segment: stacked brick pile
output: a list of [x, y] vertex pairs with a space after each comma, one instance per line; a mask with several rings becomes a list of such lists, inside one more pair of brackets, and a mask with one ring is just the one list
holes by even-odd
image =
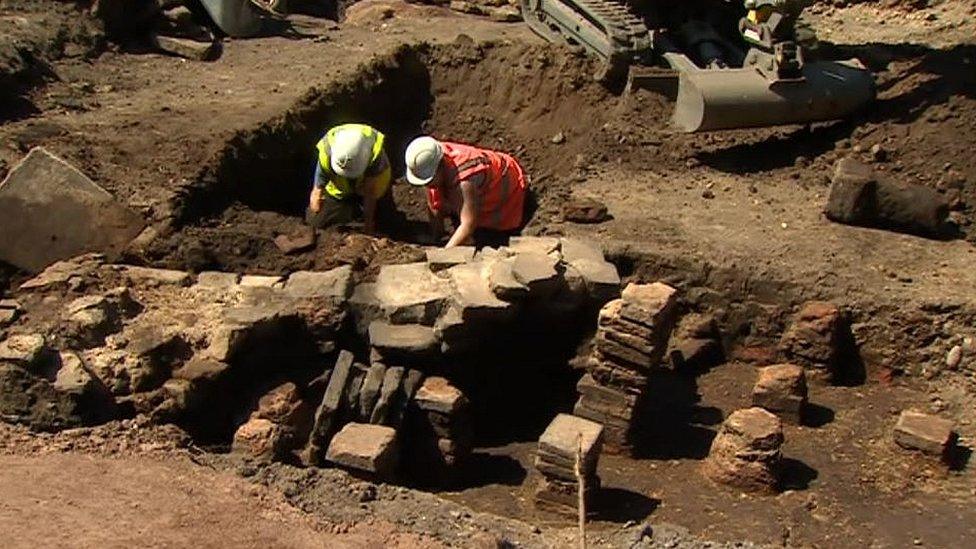
[[472, 426], [468, 400], [461, 392], [442, 377], [433, 376], [425, 379], [415, 395], [413, 403], [415, 408], [410, 415], [409, 429], [411, 438], [409, 448], [413, 455], [410, 462], [417, 465], [416, 478], [435, 484], [449, 484], [453, 479], [457, 464], [469, 454], [471, 447]]
[[576, 473], [576, 464], [579, 459], [579, 467], [584, 486], [584, 500], [588, 506], [600, 485], [600, 480], [597, 474], [597, 467], [603, 439], [603, 427], [597, 423], [566, 414], [559, 414], [551, 423], [540, 438], [535, 465], [541, 475], [535, 491], [535, 504], [539, 509], [566, 515], [576, 515], [579, 502], [579, 480]]
[[574, 409], [575, 415], [601, 423], [606, 427], [605, 439], [609, 450], [626, 451], [632, 446], [639, 411], [652, 369], [658, 367], [664, 355], [677, 313], [675, 289], [662, 283], [648, 284], [630, 284], [622, 291], [621, 298], [609, 302], [600, 311], [597, 334], [592, 354], [587, 365], [587, 374], [583, 376], [577, 386], [580, 397]]

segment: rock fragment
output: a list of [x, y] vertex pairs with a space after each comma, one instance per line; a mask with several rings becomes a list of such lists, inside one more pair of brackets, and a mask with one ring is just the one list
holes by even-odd
[[795, 424], [802, 424], [804, 409], [807, 403], [807, 389], [804, 369], [800, 366], [789, 364], [779, 364], [762, 368], [759, 372], [759, 376], [752, 393], [752, 400], [753, 406], [759, 407], [775, 414], [785, 421]]
[[357, 423], [348, 423], [335, 435], [329, 445], [326, 457], [329, 461], [354, 472], [365, 473], [369, 478], [382, 481], [389, 481], [395, 478], [399, 455], [396, 430], [388, 426]]
[[907, 410], [902, 412], [894, 429], [894, 440], [902, 448], [919, 451], [923, 453], [935, 456], [947, 457], [954, 444], [956, 437], [951, 421], [932, 415], [911, 410]]
[[705, 475], [714, 482], [730, 486], [748, 492], [773, 492], [777, 487], [779, 480], [781, 460], [781, 447], [784, 440], [780, 418], [760, 408], [754, 407], [733, 412], [724, 422], [712, 444], [709, 454], [702, 467]]

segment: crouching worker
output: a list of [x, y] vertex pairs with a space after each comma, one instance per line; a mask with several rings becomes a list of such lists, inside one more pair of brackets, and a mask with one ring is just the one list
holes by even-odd
[[390, 190], [391, 180], [391, 169], [389, 160], [384, 149], [384, 135], [368, 125], [356, 124], [345, 124], [330, 129], [317, 144], [318, 156], [306, 219], [309, 225], [319, 228], [352, 222], [362, 216], [366, 232], [372, 234], [376, 231], [377, 218], [392, 214], [393, 206]]
[[514, 158], [507, 154], [462, 144], [440, 141], [424, 135], [411, 142], [405, 153], [407, 181], [411, 184], [426, 187], [432, 229], [436, 240], [440, 238], [445, 218], [450, 217], [456, 220], [456, 229], [445, 246], [473, 245], [475, 229], [484, 229], [503, 232], [516, 231], [522, 227], [527, 181], [522, 168]]

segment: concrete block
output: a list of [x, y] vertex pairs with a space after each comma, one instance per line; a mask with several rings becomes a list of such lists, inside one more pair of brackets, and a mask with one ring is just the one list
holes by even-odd
[[139, 215], [120, 204], [108, 193], [71, 165], [39, 147], [31, 150], [26, 157], [11, 170], [0, 186], [0, 259], [32, 273], [39, 272], [52, 263], [88, 252], [101, 252], [115, 258], [143, 229], [145, 224]]

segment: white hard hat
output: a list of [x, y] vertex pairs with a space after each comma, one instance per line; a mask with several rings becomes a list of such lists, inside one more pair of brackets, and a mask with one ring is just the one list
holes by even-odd
[[443, 155], [443, 149], [440, 143], [432, 137], [422, 136], [413, 140], [406, 149], [405, 158], [407, 170], [406, 174], [408, 182], [413, 185], [422, 186], [429, 184], [434, 178]]
[[362, 177], [368, 167], [371, 157], [373, 143], [357, 128], [341, 128], [336, 133], [330, 148], [330, 165], [333, 171], [339, 176], [351, 179], [357, 179]]

